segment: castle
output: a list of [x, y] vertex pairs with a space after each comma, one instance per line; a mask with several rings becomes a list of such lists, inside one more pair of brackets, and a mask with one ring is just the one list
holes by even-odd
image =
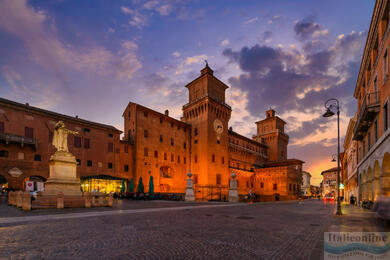
[[[192, 171], [196, 198], [205, 200], [218, 199], [226, 199], [232, 172], [237, 176], [239, 194], [246, 194], [250, 191], [269, 199], [277, 198], [292, 199], [299, 195], [302, 178], [302, 161], [294, 159], [287, 159], [287, 148], [289, 137], [284, 131], [285, 122], [277, 116], [272, 108], [266, 112], [266, 119], [256, 122], [257, 134], [251, 138], [235, 133], [229, 125], [232, 109], [225, 101], [225, 91], [229, 87], [213, 75], [213, 70], [206, 64], [199, 77], [186, 85], [189, 95], [188, 103], [183, 106], [183, 115], [180, 121], [171, 117], [168, 111], [161, 113], [130, 101], [123, 113], [124, 125], [124, 137], [119, 139], [121, 132], [113, 127], [32, 107], [4, 99], [0, 99], [0, 154], [8, 156], [0, 156], [0, 175], [7, 180], [9, 188], [23, 188], [24, 182], [29, 179], [40, 179], [42, 183], [48, 175], [46, 162], [53, 151], [49, 141], [56, 120], [63, 120], [68, 128], [78, 130], [81, 134], [69, 142], [69, 149], [76, 157], [79, 163], [78, 174], [82, 181], [82, 190], [97, 190], [105, 192], [115, 191], [123, 182], [132, 180], [136, 187], [141, 177], [145, 184], [153, 177], [154, 192], [182, 194], [185, 190], [187, 174]], [[23, 136], [23, 127], [17, 119], [23, 117], [31, 120], [24, 120], [25, 126]], [[31, 160], [38, 154], [40, 160]], [[9, 136], [13, 137], [14, 142], [10, 142]], [[22, 146], [22, 137], [26, 137]], [[148, 193], [148, 184], [144, 190]], [[12, 176], [11, 172], [18, 173]]]

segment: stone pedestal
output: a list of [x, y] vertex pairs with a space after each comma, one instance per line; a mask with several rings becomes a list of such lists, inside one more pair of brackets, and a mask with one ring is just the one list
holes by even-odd
[[239, 202], [239, 199], [237, 185], [237, 181], [234, 179], [230, 180], [229, 196], [228, 199], [229, 202]]
[[194, 202], [195, 200], [193, 185], [193, 181], [190, 177], [188, 180], [187, 178], [187, 184], [185, 196], [185, 201]]
[[80, 189], [80, 180], [76, 174], [77, 163], [75, 157], [71, 153], [62, 151], [60, 152], [57, 151], [56, 153], [52, 155], [49, 162], [50, 174], [45, 184], [45, 190], [42, 195], [57, 195], [62, 192], [64, 196], [82, 196], [82, 193]]

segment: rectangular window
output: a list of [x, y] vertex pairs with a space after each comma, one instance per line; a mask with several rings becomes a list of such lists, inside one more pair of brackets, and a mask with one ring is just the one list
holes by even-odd
[[90, 130], [89, 128], [88, 128], [84, 128], [84, 132], [88, 132], [89, 134]]
[[273, 190], [277, 190], [277, 183], [274, 183], [273, 186]]
[[2, 157], [7, 158], [8, 156], [8, 151], [4, 150], [1, 150], [0, 153], [0, 157]]
[[249, 188], [249, 181], [246, 182], [246, 187]]
[[171, 128], [175, 127], [174, 126], [174, 125], [171, 121]]
[[5, 133], [5, 131], [4, 122], [0, 122], [0, 134]]
[[34, 137], [33, 128], [27, 127], [25, 127], [25, 137], [33, 138]]
[[82, 165], [81, 164], [81, 160], [80, 159], [76, 159], [77, 165], [78, 166]]
[[160, 143], [163, 143], [163, 137], [164, 136], [160, 135]]
[[370, 151], [371, 147], [371, 132], [368, 132], [367, 137], [367, 151]]
[[197, 163], [198, 162], [198, 158], [196, 154], [194, 157], [194, 162]]
[[108, 137], [113, 138], [113, 134], [110, 133], [109, 132]]
[[144, 156], [148, 156], [148, 148], [144, 148]]
[[128, 145], [125, 145], [124, 148], [124, 152], [127, 153], [128, 153]]
[[180, 163], [180, 156], [178, 156], [177, 159], [177, 163]]
[[183, 148], [186, 149], [186, 142], [183, 143]]
[[215, 156], [216, 155], [212, 154], [212, 161], [214, 164], [215, 160]]
[[113, 152], [113, 143], [108, 143], [108, 152]]
[[216, 183], [217, 185], [221, 185], [221, 176], [222, 175], [218, 174], [216, 176]]
[[131, 111], [129, 111], [128, 113], [128, 117], [130, 120], [131, 116]]
[[90, 147], [90, 139], [86, 138], [84, 138], [84, 148], [89, 149]]
[[389, 117], [388, 102], [386, 102], [383, 107], [383, 126], [385, 132], [388, 129], [389, 125]]
[[186, 157], [183, 158], [183, 163], [186, 164]]
[[174, 162], [174, 154], [171, 154], [171, 162]]
[[113, 167], [113, 165], [110, 161], [108, 164], [108, 169], [112, 169]]
[[81, 147], [81, 137], [78, 136], [74, 136], [74, 147], [79, 148]]
[[363, 159], [366, 153], [365, 139], [364, 141], [363, 139], [363, 147], [362, 148], [363, 152], [362, 156], [363, 154]]
[[387, 50], [386, 50], [383, 57], [383, 85], [386, 81], [388, 76], [388, 55]]
[[224, 157], [221, 158], [221, 163], [224, 164]]
[[35, 154], [34, 157], [34, 161], [41, 161], [41, 155], [39, 154]]
[[194, 174], [194, 184], [198, 184], [198, 175], [196, 174]]
[[53, 132], [49, 130], [49, 143], [52, 143], [53, 137]]
[[253, 188], [253, 182], [251, 182], [251, 188]]
[[260, 188], [264, 188], [264, 183], [262, 181], [260, 184]]
[[158, 158], [158, 151], [156, 149], [154, 152], [154, 157], [157, 158]]
[[194, 130], [194, 135], [197, 136], [198, 134], [198, 129], [196, 127]]
[[145, 110], [144, 113], [144, 117], [148, 117], [148, 114]]
[[175, 145], [174, 144], [174, 140], [175, 139], [171, 138], [171, 146]]
[[373, 143], [376, 143], [378, 139], [378, 123], [377, 119], [374, 123], [374, 140], [375, 142]]
[[164, 153], [164, 160], [167, 160], [167, 153]]
[[163, 118], [160, 117], [160, 124], [164, 123], [163, 122]]
[[92, 167], [92, 161], [91, 160], [87, 160], [87, 165], [88, 167]]
[[144, 137], [147, 138], [148, 136], [148, 130], [144, 130]]
[[124, 171], [127, 172], [129, 171], [129, 165], [124, 165]]
[[289, 185], [289, 191], [291, 191], [292, 187], [291, 186], [291, 182]]

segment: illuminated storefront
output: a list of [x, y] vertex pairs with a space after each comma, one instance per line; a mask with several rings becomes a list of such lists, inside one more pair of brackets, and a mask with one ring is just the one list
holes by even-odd
[[111, 176], [105, 175], [99, 175], [97, 176], [90, 176], [82, 178], [81, 179], [81, 188], [82, 192], [96, 192], [109, 193], [113, 192], [113, 193], [117, 192], [118, 193], [126, 191], [127, 182], [123, 179]]

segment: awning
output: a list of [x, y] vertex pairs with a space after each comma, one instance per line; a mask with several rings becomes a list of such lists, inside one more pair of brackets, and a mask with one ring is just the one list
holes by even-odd
[[121, 178], [108, 175], [90, 175], [92, 176], [88, 176], [80, 177], [81, 180], [96, 179], [100, 179], [117, 180], [122, 180], [125, 178]]

